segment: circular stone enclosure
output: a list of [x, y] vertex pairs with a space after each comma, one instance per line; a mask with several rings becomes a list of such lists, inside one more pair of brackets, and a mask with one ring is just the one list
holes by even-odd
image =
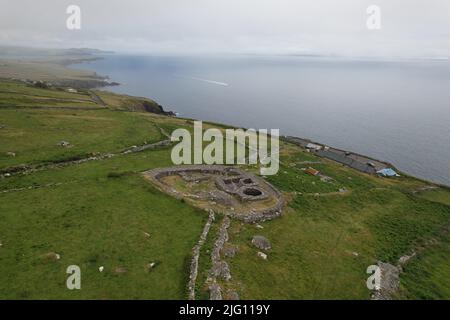
[[252, 196], [255, 197], [260, 196], [264, 193], [262, 191], [256, 188], [247, 188], [243, 190], [243, 193], [248, 196]]

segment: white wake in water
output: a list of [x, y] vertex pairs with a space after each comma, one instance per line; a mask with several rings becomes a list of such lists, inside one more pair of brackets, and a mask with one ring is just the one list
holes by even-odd
[[177, 77], [189, 79], [203, 82], [218, 85], [222, 86], [226, 86], [230, 85], [228, 83], [211, 80], [202, 78], [195, 77], [182, 75], [174, 75]]

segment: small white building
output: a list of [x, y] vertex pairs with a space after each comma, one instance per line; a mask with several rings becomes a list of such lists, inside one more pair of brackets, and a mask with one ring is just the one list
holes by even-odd
[[306, 148], [310, 150], [314, 150], [317, 151], [322, 149], [322, 147], [323, 146], [312, 143], [308, 143], [306, 146]]

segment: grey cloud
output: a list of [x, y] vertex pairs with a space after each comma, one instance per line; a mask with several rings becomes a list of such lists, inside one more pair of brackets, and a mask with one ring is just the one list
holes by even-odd
[[[239, 0], [71, 0], [0, 0], [0, 44], [64, 47], [87, 46], [113, 50], [166, 53], [288, 53], [334, 54], [353, 56], [450, 56], [450, 38], [448, 34], [450, 27], [450, 1], [445, 0]], [[67, 15], [65, 11], [69, 4], [78, 4], [82, 10], [82, 31], [68, 31], [65, 26]], [[382, 30], [370, 32], [366, 27], [366, 8], [373, 3], [382, 8]]]

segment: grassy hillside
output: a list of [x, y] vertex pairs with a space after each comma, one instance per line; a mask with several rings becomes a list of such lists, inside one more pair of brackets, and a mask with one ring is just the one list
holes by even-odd
[[[93, 154], [114, 153], [115, 157], [64, 166], [43, 166], [40, 171], [1, 177], [0, 186], [0, 298], [7, 299], [176, 299], [185, 298], [189, 257], [207, 218], [207, 213], [159, 192], [141, 176], [140, 172], [153, 168], [171, 166], [170, 146], [153, 148], [138, 153], [120, 154], [127, 147], [166, 140], [164, 133], [179, 127], [191, 128], [192, 121], [142, 111], [146, 102], [161, 111], [152, 100], [117, 95], [102, 91], [80, 90], [77, 94], [55, 89], [37, 89], [18, 82], [4, 81], [0, 83], [0, 170], [7, 172], [9, 168], [24, 165], [34, 167], [74, 159], [82, 159]], [[384, 179], [360, 173], [327, 160], [318, 158], [293, 145], [281, 142], [281, 167], [277, 175], [266, 179], [281, 190], [288, 202], [282, 218], [260, 224], [264, 228], [233, 221], [229, 230], [230, 242], [238, 248], [236, 256], [227, 260], [231, 267], [232, 280], [225, 286], [235, 288], [241, 297], [247, 299], [368, 299], [371, 292], [365, 287], [366, 267], [380, 260], [394, 263], [402, 256], [424, 247], [407, 265], [401, 279], [399, 298], [450, 298], [450, 269], [448, 225], [450, 218], [450, 191], [445, 188], [428, 189], [431, 184], [411, 178]], [[199, 284], [200, 297], [207, 298], [206, 289], [202, 285], [209, 267], [208, 257], [217, 228], [215, 223], [200, 256]], [[82, 289], [70, 291], [65, 286], [67, 265], [78, 264], [82, 271]], [[273, 243], [267, 261], [257, 257], [258, 250], [250, 244], [252, 237], [257, 234], [265, 236]], [[311, 165], [333, 179], [328, 182], [306, 174], [303, 169]], [[70, 147], [59, 147], [59, 141], [70, 141]], [[257, 173], [257, 167], [245, 168]], [[305, 161], [321, 163], [309, 165]], [[54, 99], [43, 102], [42, 98]]]

